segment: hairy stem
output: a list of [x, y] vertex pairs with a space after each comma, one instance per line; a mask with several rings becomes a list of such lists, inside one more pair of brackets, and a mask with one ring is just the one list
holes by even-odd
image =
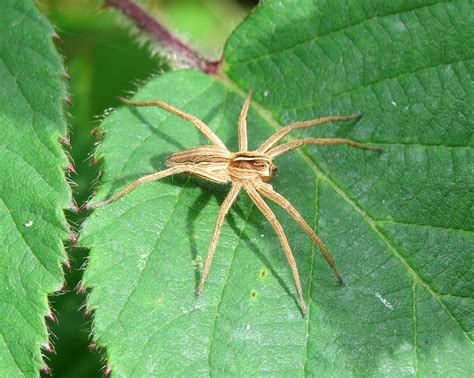
[[222, 60], [214, 61], [207, 60], [196, 51], [176, 37], [159, 22], [130, 0], [106, 0], [105, 6], [113, 7], [118, 9], [125, 15], [141, 30], [149, 34], [159, 43], [171, 52], [183, 60], [183, 62], [193, 68], [208, 74], [216, 74], [220, 67]]

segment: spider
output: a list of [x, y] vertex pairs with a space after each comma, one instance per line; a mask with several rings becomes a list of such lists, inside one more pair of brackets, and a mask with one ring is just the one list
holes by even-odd
[[251, 90], [243, 104], [238, 123], [238, 134], [239, 152], [230, 152], [219, 137], [201, 120], [162, 101], [133, 102], [122, 98], [120, 100], [127, 105], [137, 107], [156, 106], [181, 118], [192, 123], [209, 141], [210, 145], [202, 146], [175, 153], [169, 157], [166, 163], [168, 168], [140, 178], [118, 193], [107, 200], [86, 206], [89, 210], [115, 202], [141, 185], [180, 173], [191, 175], [220, 184], [231, 183], [231, 188], [220, 207], [215, 228], [199, 283], [196, 290], [196, 296], [200, 295], [209, 272], [225, 218], [241, 190], [245, 191], [256, 206], [271, 224], [278, 237], [291, 269], [297, 292], [298, 300], [303, 316], [307, 318], [307, 309], [303, 296], [303, 292], [296, 262], [283, 228], [264, 198], [274, 202], [286, 211], [319, 248], [327, 262], [334, 272], [338, 281], [342, 283], [341, 276], [326, 246], [287, 199], [273, 189], [269, 183], [276, 170], [273, 160], [285, 153], [304, 145], [314, 145], [318, 146], [342, 144], [365, 150], [378, 150], [350, 140], [335, 138], [305, 138], [277, 145], [279, 141], [293, 131], [312, 127], [332, 122], [348, 121], [361, 118], [361, 114], [349, 116], [332, 116], [300, 122], [296, 122], [281, 129], [266, 140], [254, 151], [248, 151], [247, 128], [247, 116], [252, 96]]

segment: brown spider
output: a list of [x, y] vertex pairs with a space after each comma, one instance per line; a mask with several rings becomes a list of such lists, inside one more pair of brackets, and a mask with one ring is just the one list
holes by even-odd
[[275, 171], [273, 159], [287, 152], [306, 144], [313, 145], [324, 145], [343, 144], [366, 150], [379, 150], [349, 140], [336, 138], [305, 138], [275, 146], [281, 139], [294, 130], [308, 128], [326, 123], [360, 119], [360, 114], [347, 117], [334, 116], [301, 122], [297, 122], [283, 128], [270, 137], [254, 151], [248, 151], [247, 132], [247, 117], [252, 95], [250, 91], [243, 105], [238, 124], [238, 133], [239, 151], [235, 153], [231, 152], [210, 128], [197, 118], [160, 101], [132, 102], [121, 98], [124, 104], [138, 107], [157, 106], [190, 122], [210, 141], [211, 145], [194, 148], [173, 154], [168, 159], [166, 163], [169, 168], [140, 178], [110, 199], [87, 206], [89, 208], [97, 208], [115, 201], [127, 194], [140, 185], [180, 173], [190, 174], [220, 184], [233, 183], [220, 208], [214, 232], [199, 284], [196, 290], [196, 295], [200, 295], [209, 272], [225, 217], [241, 190], [245, 190], [251, 199], [271, 224], [277, 235], [284, 251], [293, 275], [302, 312], [305, 318], [308, 316], [296, 263], [283, 228], [273, 212], [262, 197], [267, 198], [283, 208], [307, 234], [317, 246], [341, 283], [341, 276], [336, 267], [333, 260], [324, 244], [288, 200], [274, 190], [269, 183]]

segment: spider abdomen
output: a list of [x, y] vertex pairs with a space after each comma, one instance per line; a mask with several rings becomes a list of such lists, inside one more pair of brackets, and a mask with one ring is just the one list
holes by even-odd
[[188, 174], [221, 184], [227, 183], [230, 179], [228, 175], [227, 170], [231, 154], [228, 150], [215, 146], [203, 146], [183, 151], [171, 155], [166, 162], [167, 167], [188, 167], [189, 171]]
[[178, 152], [170, 156], [166, 162], [167, 166], [172, 167], [180, 165], [196, 164], [203, 163], [223, 163], [227, 164], [231, 156], [231, 154], [226, 150], [216, 146], [203, 146], [194, 148]]

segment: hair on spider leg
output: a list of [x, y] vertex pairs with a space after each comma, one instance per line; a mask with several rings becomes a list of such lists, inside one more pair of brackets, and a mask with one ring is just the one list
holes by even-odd
[[93, 209], [115, 202], [143, 184], [180, 174], [192, 175], [219, 185], [231, 184], [229, 191], [223, 200], [218, 212], [216, 224], [196, 291], [197, 297], [201, 294], [212, 264], [224, 223], [239, 194], [244, 191], [273, 228], [278, 238], [291, 271], [296, 289], [297, 302], [305, 319], [308, 315], [307, 308], [304, 299], [302, 286], [294, 256], [283, 227], [265, 200], [272, 201], [287, 213], [317, 246], [338, 280], [342, 283], [341, 276], [327, 248], [293, 205], [269, 184], [276, 171], [273, 159], [288, 152], [305, 145], [325, 146], [330, 145], [346, 145], [357, 149], [374, 151], [379, 149], [349, 140], [338, 138], [304, 138], [281, 144], [278, 143], [289, 134], [296, 130], [309, 128], [329, 123], [349, 121], [362, 118], [362, 114], [358, 113], [351, 116], [332, 116], [306, 121], [295, 122], [279, 130], [262, 143], [256, 150], [248, 151], [247, 124], [247, 117], [251, 101], [252, 93], [250, 92], [245, 100], [238, 121], [237, 128], [239, 151], [231, 152], [217, 135], [200, 119], [162, 101], [146, 101], [136, 102], [120, 98], [124, 104], [135, 107], [158, 107], [192, 124], [208, 141], [208, 145], [182, 151], [171, 155], [167, 161], [167, 168], [139, 178], [108, 199], [88, 206]]

